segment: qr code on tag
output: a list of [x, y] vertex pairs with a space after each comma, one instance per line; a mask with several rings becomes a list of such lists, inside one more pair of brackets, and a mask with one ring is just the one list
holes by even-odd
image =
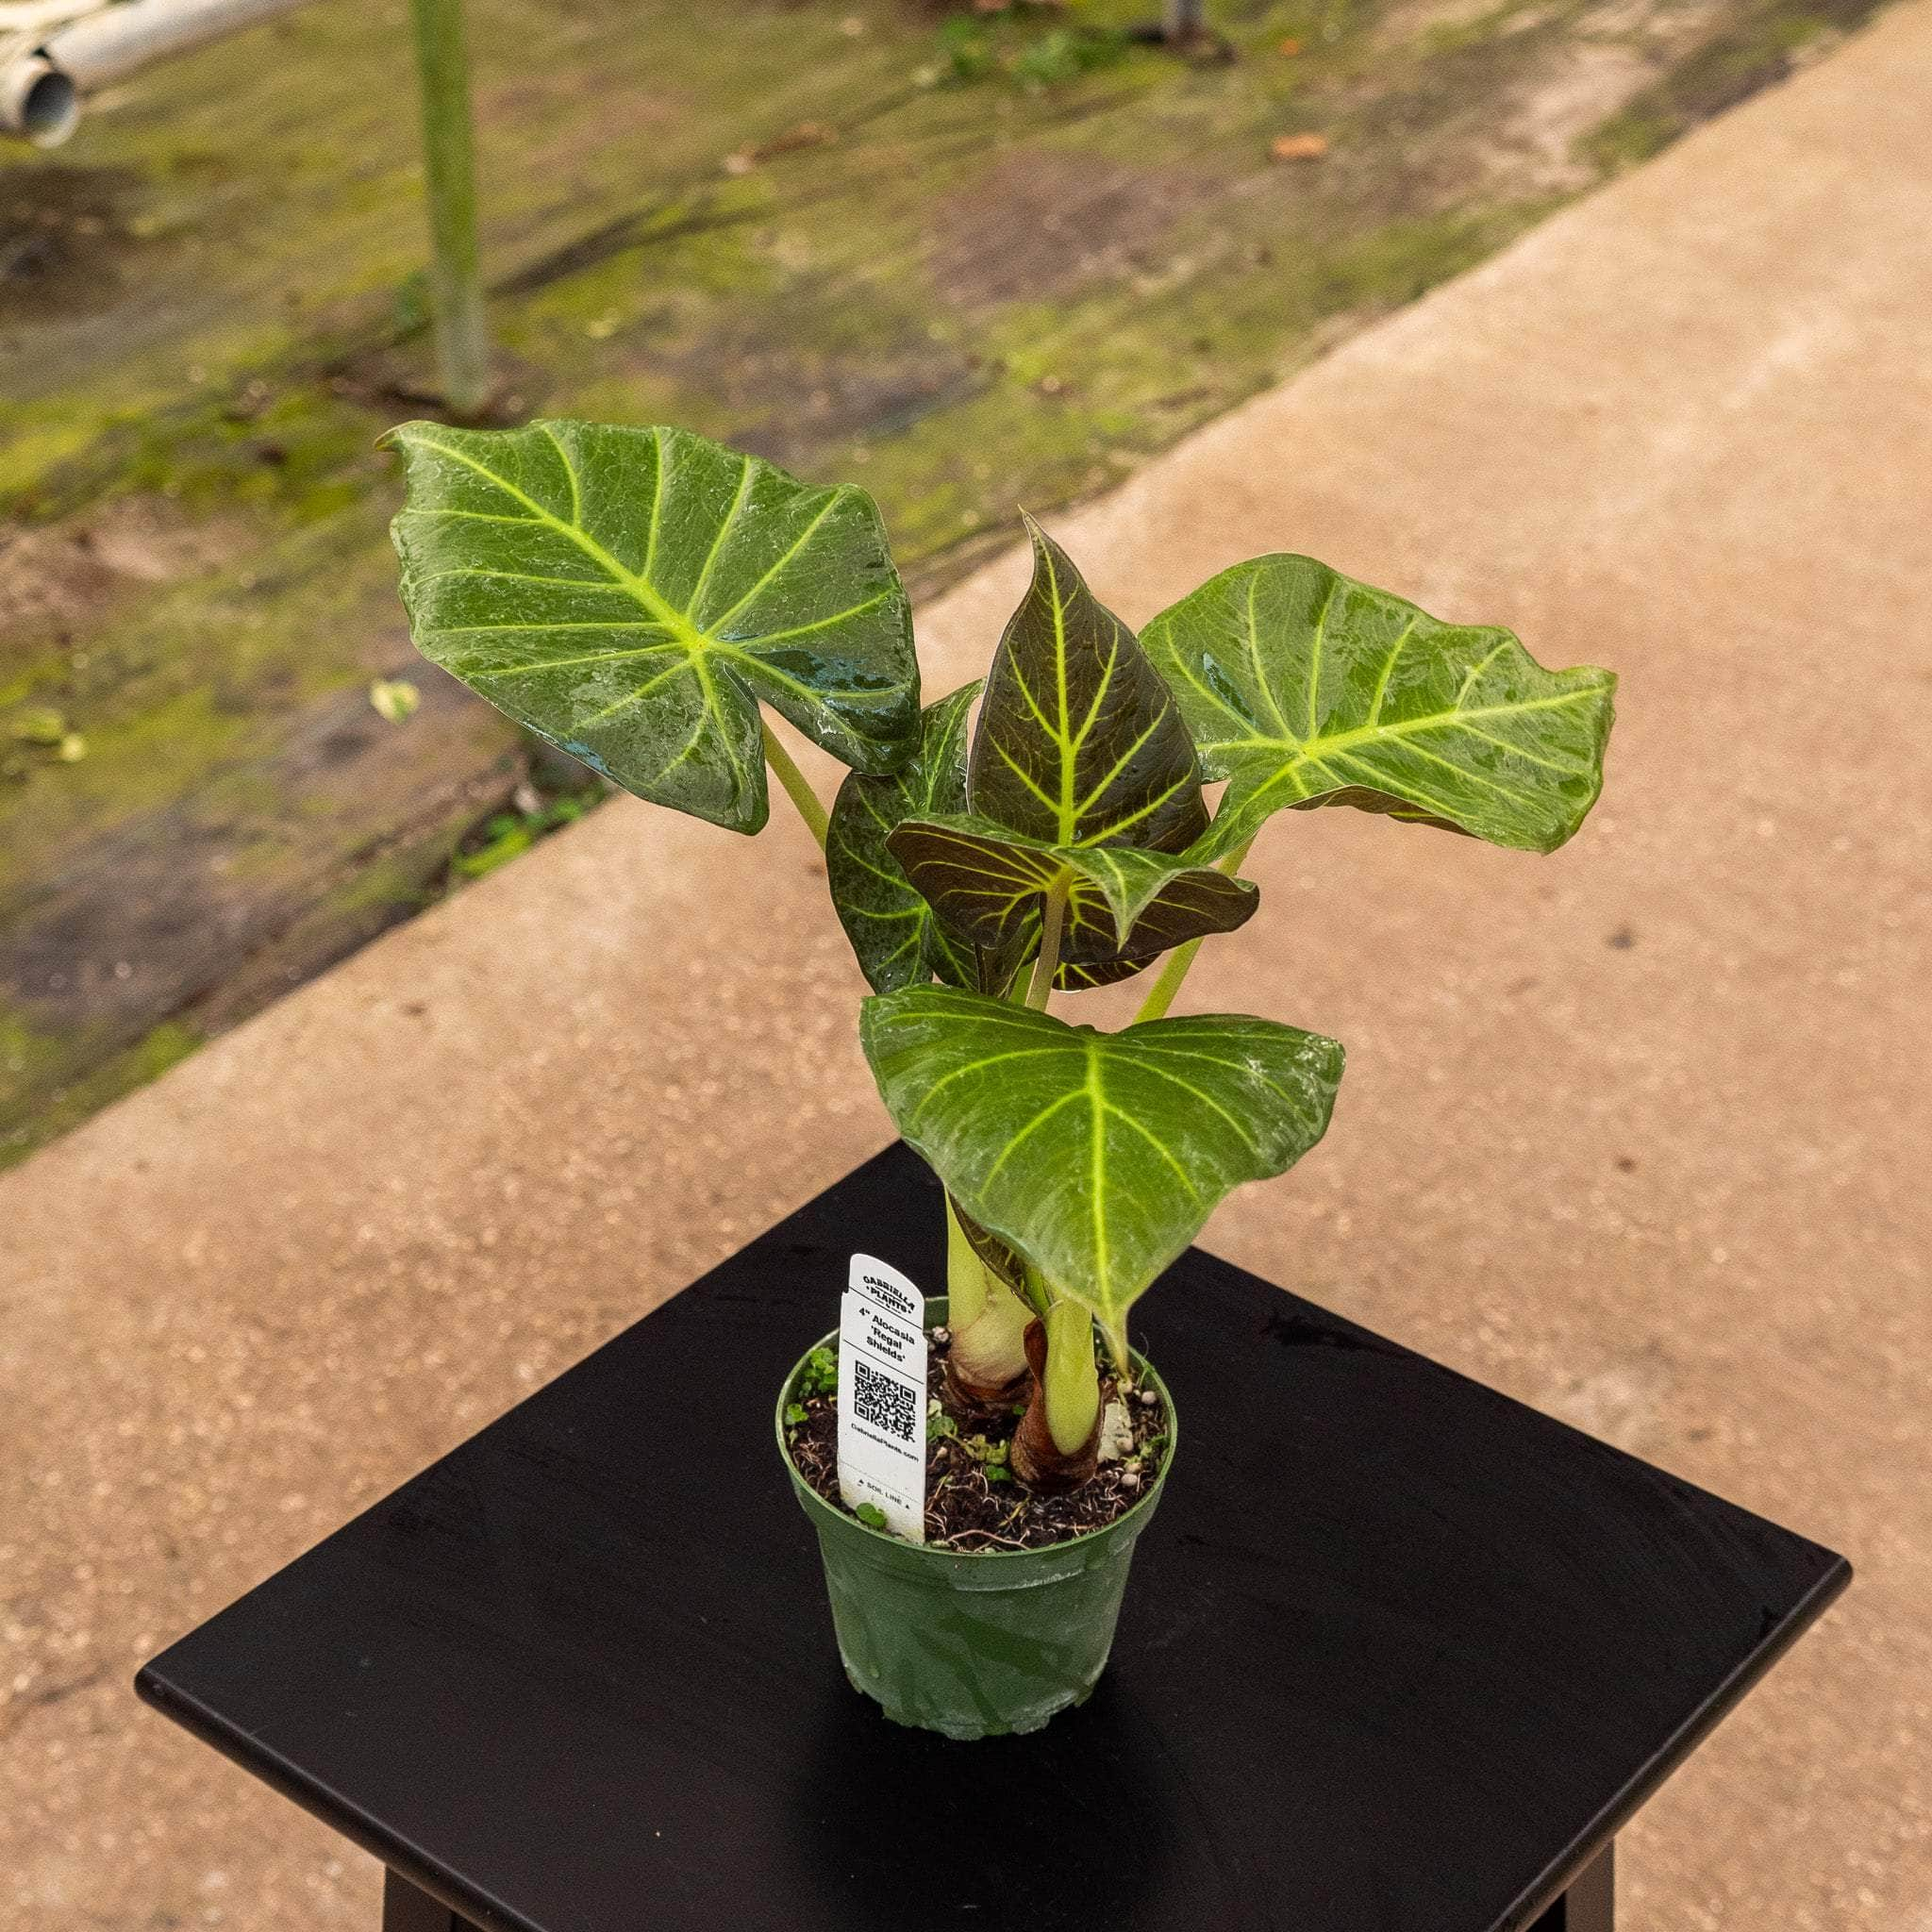
[[854, 1408], [857, 1419], [909, 1443], [914, 1440], [918, 1412], [918, 1391], [910, 1385], [871, 1368], [863, 1359], [855, 1358], [852, 1364], [854, 1372]]

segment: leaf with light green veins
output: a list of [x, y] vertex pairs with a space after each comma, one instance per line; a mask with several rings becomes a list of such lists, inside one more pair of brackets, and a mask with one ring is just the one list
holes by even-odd
[[1278, 554], [1227, 569], [1148, 625], [1142, 641], [1184, 709], [1208, 779], [1230, 779], [1206, 854], [1240, 849], [1275, 809], [1345, 804], [1461, 831], [1499, 845], [1547, 853], [1572, 837], [1599, 794], [1616, 677], [1595, 667], [1545, 671], [1507, 629], [1443, 625], [1405, 600], [1346, 577], [1309, 558]]
[[1068, 962], [1108, 961], [1126, 950], [1150, 956], [1206, 934], [1234, 930], [1253, 913], [1259, 894], [1253, 885], [1178, 855], [1118, 846], [1051, 845], [1015, 834], [975, 814], [908, 821], [890, 833], [888, 848], [945, 926], [958, 939], [1005, 957], [1032, 944], [1046, 892], [1062, 884], [1068, 892], [1059, 956]]
[[1095, 599], [1064, 551], [1028, 517], [1035, 566], [1029, 590], [1006, 627], [992, 663], [969, 764], [969, 808], [996, 824], [1051, 846], [1130, 844], [1154, 851], [1183, 852], [1205, 831], [1208, 823], [1194, 750], [1174, 697], [1125, 625]]
[[948, 984], [972, 988], [979, 982], [972, 944], [949, 937], [925, 897], [913, 885], [888, 846], [888, 839], [906, 819], [961, 810], [966, 797], [967, 715], [981, 688], [977, 680], [924, 710], [919, 755], [896, 773], [879, 777], [852, 773], [842, 782], [830, 814], [826, 852], [828, 880], [835, 908], [873, 991], [883, 992], [937, 976]]
[[810, 489], [770, 464], [684, 431], [550, 421], [511, 431], [465, 430], [427, 422], [405, 424], [384, 439], [404, 454], [408, 495], [391, 529], [403, 565], [402, 591], [418, 649], [504, 711], [637, 795], [742, 832], [757, 832], [768, 818], [760, 701], [856, 770], [878, 774], [898, 768], [919, 746], [919, 686], [909, 611], [874, 504], [857, 488]]
[[1160, 955], [1120, 955], [1112, 959], [1094, 962], [1062, 962], [1055, 977], [1055, 991], [1080, 991], [1110, 986], [1137, 975], [1158, 962]]
[[1117, 1338], [1132, 1301], [1187, 1247], [1220, 1200], [1237, 1184], [1281, 1174], [1323, 1137], [1343, 1066], [1338, 1042], [1268, 1021], [1238, 1016], [1167, 1018], [1107, 1033], [960, 990], [924, 985], [865, 1001], [860, 1039], [886, 1105], [906, 1141], [926, 1159], [963, 1210], [1033, 1261], [1053, 1287], [1085, 1301]]

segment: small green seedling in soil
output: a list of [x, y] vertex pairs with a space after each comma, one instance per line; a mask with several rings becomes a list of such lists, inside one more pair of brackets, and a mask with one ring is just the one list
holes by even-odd
[[[391, 432], [408, 487], [394, 530], [414, 639], [421, 651], [531, 730], [638, 796], [749, 836], [765, 828], [774, 776], [825, 855], [830, 897], [873, 993], [860, 1004], [859, 1037], [889, 1113], [946, 1188], [949, 1307], [944, 1404], [964, 1440], [1019, 1407], [1009, 1456], [982, 1463], [1036, 1493], [1072, 1492], [1093, 1479], [1103, 1426], [1097, 1327], [1118, 1389], [1131, 1391], [1133, 1306], [1236, 1185], [1281, 1174], [1323, 1138], [1343, 1066], [1337, 1041], [1266, 1018], [1170, 1012], [1201, 944], [1247, 925], [1260, 898], [1241, 869], [1257, 837], [1289, 835], [1278, 815], [1340, 806], [1542, 854], [1574, 835], [1599, 794], [1615, 678], [1603, 669], [1544, 670], [1507, 629], [1450, 624], [1302, 555], [1267, 555], [1225, 569], [1133, 633], [1096, 597], [1065, 550], [1028, 518], [1034, 575], [978, 682], [924, 705], [909, 609], [875, 505], [856, 487], [817, 488], [687, 432], [553, 421], [495, 432], [413, 422]], [[1051, 1002], [1145, 975], [1134, 1022], [1110, 1031], [1061, 1018]], [[772, 725], [774, 714], [849, 768], [828, 809]], [[837, 1358], [819, 1349], [792, 1391], [798, 1405], [836, 1389]]]
[[794, 1395], [803, 1399], [817, 1396], [830, 1396], [836, 1392], [838, 1382], [838, 1357], [830, 1346], [821, 1345], [811, 1350], [794, 1384]]

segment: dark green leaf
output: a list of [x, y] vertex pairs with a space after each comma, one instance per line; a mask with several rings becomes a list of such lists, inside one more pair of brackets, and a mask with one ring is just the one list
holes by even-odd
[[835, 907], [866, 978], [876, 992], [938, 976], [950, 985], [977, 986], [979, 973], [971, 944], [950, 939], [888, 847], [888, 836], [906, 819], [958, 812], [965, 806], [968, 714], [981, 686], [976, 682], [928, 707], [923, 714], [922, 746], [916, 758], [894, 774], [874, 777], [854, 773], [843, 780], [831, 811], [826, 851], [829, 885]]
[[1118, 956], [1108, 960], [1086, 962], [1062, 962], [1055, 975], [1055, 990], [1064, 991], [1088, 991], [1113, 985], [1138, 974], [1156, 963], [1160, 956], [1157, 954]]
[[[982, 972], [976, 990], [1005, 997], [1016, 996], [1016, 989], [1037, 959], [1041, 923], [1037, 917], [1030, 919], [1014, 945], [999, 952], [979, 951]], [[1143, 971], [1159, 958], [1158, 953], [1144, 956], [1119, 957], [1104, 961], [1071, 963], [1062, 958], [1055, 978], [1056, 991], [1082, 991], [1112, 984]]]
[[1443, 625], [1405, 600], [1345, 577], [1308, 558], [1283, 555], [1259, 558], [1224, 572], [1148, 625], [1144, 645], [1174, 688], [1194, 736], [1207, 777], [1231, 780], [1204, 852], [1238, 850], [1276, 808], [1346, 804], [1462, 831], [1504, 846], [1549, 852], [1573, 835], [1599, 793], [1615, 676], [1592, 667], [1553, 672], [1541, 668], [1508, 630]]
[[407, 500], [391, 529], [403, 565], [402, 591], [418, 648], [510, 716], [640, 796], [748, 833], [767, 819], [760, 700], [858, 771], [891, 771], [918, 747], [918, 675], [908, 607], [874, 502], [858, 489], [813, 490], [769, 464], [680, 430], [620, 427], [557, 421], [510, 431], [464, 430], [425, 421], [390, 432], [406, 461]]
[[905, 1140], [923, 1155], [964, 1210], [1027, 1257], [1055, 1288], [1083, 1300], [1116, 1335], [1132, 1302], [1186, 1246], [1234, 1185], [1281, 1173], [1317, 1142], [1327, 1125], [1343, 1056], [1336, 1041], [1257, 1018], [1212, 1016], [1161, 1019], [1109, 1034], [959, 990], [924, 985], [866, 1001], [860, 1035], [883, 1098]]
[[889, 848], [950, 933], [1000, 958], [1033, 944], [1045, 893], [1059, 885], [1069, 892], [1060, 943], [1061, 958], [1074, 962], [1111, 960], [1124, 951], [1150, 956], [1208, 933], [1234, 930], [1253, 913], [1259, 895], [1253, 885], [1181, 856], [1124, 846], [1052, 846], [1017, 835], [984, 818], [969, 815], [945, 819], [908, 820], [890, 834]]
[[1030, 589], [1003, 633], [989, 678], [970, 763], [969, 798], [972, 812], [1049, 846], [1132, 845], [1162, 852], [1184, 852], [1208, 824], [1193, 748], [1173, 694], [1126, 627], [1093, 597], [1064, 551], [1028, 518], [1035, 567]]

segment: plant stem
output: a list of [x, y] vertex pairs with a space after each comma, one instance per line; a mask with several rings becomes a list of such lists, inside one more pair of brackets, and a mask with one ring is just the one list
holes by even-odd
[[794, 762], [765, 722], [760, 720], [765, 759], [791, 798], [822, 851], [826, 848], [828, 837], [828, 817], [825, 809]]
[[[1169, 955], [1134, 1020], [1135, 1024], [1161, 1018], [1167, 1013], [1203, 942], [1199, 938], [1185, 943]], [[1255, 843], [1253, 838], [1220, 862], [1218, 869], [1230, 875], [1237, 874]]]
[[986, 1271], [960, 1225], [949, 1192], [945, 1197], [945, 1212], [948, 1235], [948, 1324], [957, 1330], [966, 1329], [983, 1314], [988, 1301]]
[[1043, 1317], [1054, 1304], [1054, 1298], [1041, 1272], [1030, 1263], [1023, 1263], [1024, 1271], [1023, 1298], [1034, 1312]]
[[431, 290], [440, 388], [451, 411], [461, 418], [480, 415], [491, 397], [490, 349], [477, 242], [473, 126], [462, 0], [412, 0], [432, 251]]
[[1047, 891], [1043, 914], [1041, 944], [1024, 1003], [1030, 1008], [1042, 1010], [1046, 1008], [1059, 962], [1060, 940], [1071, 882], [1064, 874]]
[[1089, 1441], [1099, 1412], [1099, 1384], [1094, 1356], [1092, 1317], [1085, 1306], [1068, 1299], [1056, 1304], [1044, 1318], [1047, 1336], [1047, 1360], [1042, 1384], [1047, 1425], [1055, 1445], [1062, 1456], [1074, 1457]]
[[1202, 943], [1199, 938], [1185, 943], [1169, 954], [1132, 1023], [1136, 1024], [1161, 1018], [1166, 1014]]

